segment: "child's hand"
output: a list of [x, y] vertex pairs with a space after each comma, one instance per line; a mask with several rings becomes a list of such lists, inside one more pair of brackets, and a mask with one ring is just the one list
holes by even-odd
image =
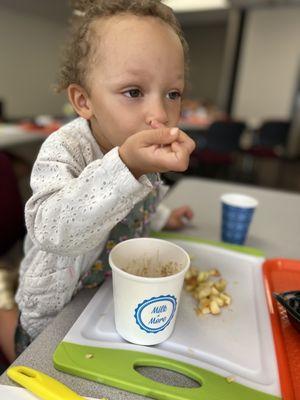
[[189, 157], [195, 147], [194, 141], [182, 131], [177, 128], [160, 127], [160, 128], [142, 131], [131, 136], [119, 147], [119, 154], [122, 160], [127, 166], [135, 177], [138, 179], [141, 175], [153, 172], [184, 171], [187, 169], [189, 162]]
[[172, 211], [168, 220], [164, 228], [164, 229], [173, 230], [177, 230], [182, 228], [186, 225], [187, 221], [187, 220], [191, 220], [193, 217], [193, 213], [192, 209], [188, 206], [183, 206], [172, 210]]

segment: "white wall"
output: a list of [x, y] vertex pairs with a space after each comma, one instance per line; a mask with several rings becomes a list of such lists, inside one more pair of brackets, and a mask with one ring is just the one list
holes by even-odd
[[233, 116], [255, 122], [268, 118], [288, 118], [291, 113], [293, 100], [295, 93], [300, 57], [300, 7], [291, 6], [262, 9], [256, 9], [250, 10], [246, 23], [239, 73], [233, 111]]
[[61, 114], [62, 105], [65, 101], [64, 96], [53, 94], [51, 86], [55, 81], [59, 63], [59, 52], [65, 36], [66, 24], [62, 23], [58, 23], [36, 16], [18, 13], [0, 6], [0, 96], [5, 102], [6, 115], [12, 118], [16, 117], [33, 116], [39, 114]]

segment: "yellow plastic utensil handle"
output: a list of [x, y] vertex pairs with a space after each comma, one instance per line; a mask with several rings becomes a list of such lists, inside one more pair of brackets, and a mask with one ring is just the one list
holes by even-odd
[[11, 367], [7, 370], [7, 374], [9, 378], [16, 382], [28, 390], [33, 393], [41, 399], [46, 400], [84, 400], [84, 398], [80, 396], [63, 384], [59, 382], [51, 377], [41, 372], [28, 367], [22, 366], [14, 366], [16, 367]]

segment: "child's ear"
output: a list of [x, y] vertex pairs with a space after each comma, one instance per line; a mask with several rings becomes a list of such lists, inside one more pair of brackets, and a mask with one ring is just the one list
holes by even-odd
[[68, 88], [68, 94], [69, 100], [71, 103], [74, 109], [77, 113], [80, 116], [88, 120], [92, 118], [93, 114], [92, 106], [87, 93], [83, 87], [77, 84], [70, 84]]

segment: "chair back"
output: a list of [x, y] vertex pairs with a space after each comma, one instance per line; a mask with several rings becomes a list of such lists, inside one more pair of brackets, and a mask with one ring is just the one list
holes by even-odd
[[233, 152], [239, 149], [240, 138], [245, 128], [245, 123], [241, 122], [233, 121], [217, 121], [212, 123], [208, 130], [206, 148], [210, 150], [222, 153], [228, 153]]
[[5, 253], [17, 240], [23, 237], [25, 230], [23, 204], [16, 177], [13, 168], [12, 163], [8, 155], [3, 152], [0, 152], [0, 255]]
[[205, 147], [206, 147], [206, 142], [207, 130], [205, 129], [183, 129], [186, 134], [192, 139], [194, 140], [197, 149], [201, 149]]
[[290, 121], [265, 121], [259, 129], [258, 142], [259, 145], [268, 148], [272, 148], [278, 146], [284, 146], [286, 145], [289, 132], [290, 128]]

